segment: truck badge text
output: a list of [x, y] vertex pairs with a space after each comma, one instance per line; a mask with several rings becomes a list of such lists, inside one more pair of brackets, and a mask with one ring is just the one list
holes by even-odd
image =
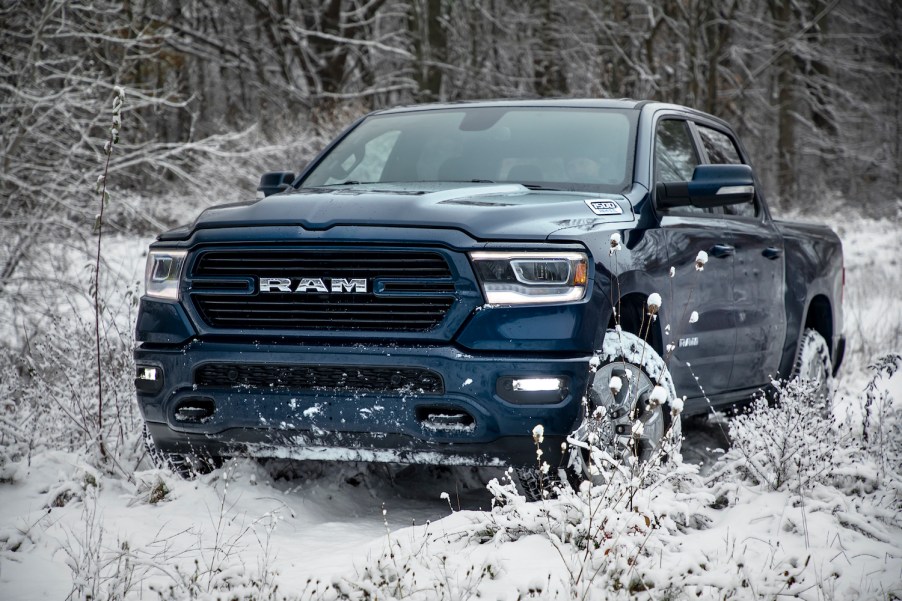
[[[276, 292], [285, 293], [331, 293], [335, 294], [346, 293], [367, 293], [367, 279], [323, 278], [303, 278], [293, 287], [291, 278], [260, 278], [260, 293]], [[331, 286], [327, 286], [323, 279], [329, 279]]]

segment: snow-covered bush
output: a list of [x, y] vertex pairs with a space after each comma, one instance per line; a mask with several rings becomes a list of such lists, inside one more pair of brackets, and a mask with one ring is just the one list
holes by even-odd
[[902, 363], [902, 356], [892, 354], [882, 357], [872, 366], [873, 376], [857, 402], [862, 406], [860, 416], [850, 411], [836, 418], [817, 396], [813, 386], [798, 381], [775, 382], [776, 402], [770, 405], [764, 398], [757, 399], [745, 414], [736, 417], [728, 423], [732, 447], [714, 470], [714, 478], [726, 480], [734, 476], [773, 491], [785, 490], [803, 494], [816, 485], [832, 486], [850, 494], [875, 491], [888, 478], [899, 478], [902, 460], [902, 407], [896, 404], [890, 391], [880, 383], [883, 378], [889, 380]]
[[902, 355], [891, 353], [879, 357], [869, 368], [873, 373], [863, 396], [862, 425], [862, 439], [864, 444], [877, 461], [882, 472], [894, 468], [898, 471], [902, 461], [902, 399], [895, 399], [889, 390], [881, 386], [882, 382], [890, 380], [898, 371], [902, 371]]
[[111, 545], [105, 539], [106, 533], [102, 525], [102, 515], [98, 515], [96, 487], [83, 497], [82, 518], [77, 529], [71, 529], [62, 543], [60, 551], [64, 556], [64, 562], [71, 572], [73, 583], [69, 598], [97, 601], [123, 599], [141, 585], [141, 578], [147, 570], [136, 553], [131, 549], [128, 542], [120, 540]]
[[[29, 459], [32, 454], [49, 449], [69, 452], [89, 459], [96, 466], [131, 473], [142, 453], [140, 418], [134, 398], [133, 337], [131, 330], [120, 329], [115, 318], [106, 313], [102, 315], [101, 359], [105, 399], [103, 410], [103, 432], [98, 432], [97, 376], [93, 325], [76, 312], [51, 317], [49, 329], [35, 336], [22, 354], [9, 349], [0, 349], [2, 407], [0, 407], [0, 479], [15, 478], [12, 462]], [[107, 462], [98, 455], [97, 441], [102, 438], [110, 455]]]
[[729, 431], [732, 447], [725, 457], [725, 466], [744, 479], [772, 490], [807, 488], [813, 483], [826, 481], [846, 458], [842, 450], [851, 444], [851, 433], [835, 428], [830, 414], [816, 394], [816, 386], [795, 380], [787, 382], [774, 382], [776, 402], [771, 406], [764, 397], [757, 398], [744, 414], [737, 416], [729, 422]]
[[695, 466], [663, 459], [676, 454], [669, 439], [652, 459], [644, 463], [619, 464], [615, 462], [600, 462], [596, 464], [600, 476], [594, 483], [583, 481], [578, 491], [565, 484], [555, 484], [555, 498], [529, 503], [518, 492], [509, 474], [505, 482], [494, 480], [488, 485], [496, 500], [493, 507], [473, 533], [479, 543], [506, 543], [537, 535], [547, 539], [565, 565], [569, 578], [565, 590], [545, 591], [541, 597], [588, 598], [626, 598], [643, 591], [659, 590], [669, 587], [673, 575], [659, 568], [658, 563], [669, 538], [691, 529], [704, 528], [708, 519], [697, 511], [715, 500], [702, 486]]

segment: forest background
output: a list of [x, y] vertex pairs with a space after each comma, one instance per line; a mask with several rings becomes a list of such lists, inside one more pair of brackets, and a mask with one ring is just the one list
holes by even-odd
[[899, 210], [902, 132], [902, 4], [895, 0], [361, 0], [232, 0], [144, 0], [75, 2], [67, 0], [1, 0], [0, 15], [0, 295], [22, 292], [17, 282], [41, 253], [30, 252], [49, 241], [90, 237], [97, 212], [94, 185], [102, 170], [113, 86], [126, 89], [122, 141], [110, 161], [109, 187], [128, 198], [109, 207], [107, 225], [129, 233], [155, 233], [205, 205], [251, 198], [261, 171], [300, 168], [337, 132], [366, 111], [406, 103], [504, 97], [523, 98], [562, 96], [653, 99], [683, 104], [715, 114], [734, 124], [748, 149], [771, 204], [783, 210], [813, 214], [830, 213], [847, 206], [870, 216], [891, 216]]
[[[532, 596], [539, 573], [565, 598], [610, 599], [658, 585], [648, 596], [757, 598], [899, 598], [902, 590], [902, 473], [902, 321], [902, 180], [902, 3], [897, 0], [288, 0], [0, 0], [0, 507], [0, 598], [33, 598], [209, 598], [226, 590], [234, 598], [274, 599], [281, 590], [301, 599], [322, 598], [309, 574], [341, 578], [351, 592], [332, 598], [360, 598], [375, 585], [397, 599], [428, 582], [426, 598], [464, 598], [476, 589], [499, 599]], [[705, 475], [687, 461], [672, 480], [647, 487], [642, 513], [620, 512], [631, 519], [593, 522], [594, 506], [619, 511], [606, 497], [581, 506], [573, 495], [548, 505], [513, 501], [488, 513], [485, 479], [437, 480], [428, 471], [395, 480], [373, 466], [301, 467], [289, 479], [242, 460], [194, 482], [182, 481], [147, 461], [134, 393], [133, 330], [147, 246], [160, 231], [191, 220], [207, 206], [251, 199], [263, 171], [299, 170], [339, 131], [370, 110], [407, 103], [554, 96], [655, 99], [687, 105], [718, 115], [738, 128], [775, 216], [827, 222], [843, 239], [845, 260], [844, 327], [848, 342], [832, 416], [825, 416], [801, 394], [727, 423], [718, 418], [686, 439], [684, 454], [706, 459]], [[580, 546], [597, 523], [613, 525], [601, 538], [616, 543], [615, 553], [591, 556]], [[795, 474], [774, 487], [763, 481], [760, 465]], [[554, 546], [559, 527], [574, 526], [574, 542]], [[778, 435], [784, 453], [764, 462]], [[724, 453], [710, 452], [727, 437], [733, 446]], [[110, 147], [113, 123], [120, 140]]]

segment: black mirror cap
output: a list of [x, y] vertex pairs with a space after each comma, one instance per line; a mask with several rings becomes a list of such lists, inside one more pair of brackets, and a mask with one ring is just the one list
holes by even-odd
[[658, 183], [656, 186], [656, 196], [657, 206], [661, 209], [666, 209], [678, 207], [688, 206], [692, 204], [689, 195], [688, 186], [689, 182], [669, 182], [667, 183]]
[[755, 194], [755, 181], [751, 166], [743, 164], [719, 164], [715, 165], [700, 165], [695, 168], [692, 181], [688, 183], [688, 192], [692, 205], [703, 208], [715, 207], [752, 202]]
[[258, 197], [265, 197], [286, 190], [296, 178], [293, 172], [268, 172], [261, 175], [260, 183], [257, 189], [258, 193]]
[[715, 164], [717, 165], [698, 165], [693, 172], [693, 179], [688, 182], [676, 182], [660, 183], [656, 185], [656, 199], [658, 207], [664, 209], [693, 205], [702, 208], [709, 208], [751, 202], [755, 193], [754, 175], [751, 166], [742, 164], [738, 165]]

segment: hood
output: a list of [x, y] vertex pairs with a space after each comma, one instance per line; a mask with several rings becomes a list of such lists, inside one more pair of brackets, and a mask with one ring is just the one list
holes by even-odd
[[581, 225], [629, 221], [633, 219], [632, 207], [625, 196], [585, 192], [531, 190], [519, 184], [454, 184], [450, 189], [448, 183], [418, 183], [414, 184], [365, 184], [297, 190], [267, 197], [258, 201], [210, 208], [200, 215], [191, 229], [285, 225], [296, 225], [308, 230], [327, 230], [336, 226], [386, 226], [454, 229], [462, 231], [477, 239], [545, 239], [556, 230]]

